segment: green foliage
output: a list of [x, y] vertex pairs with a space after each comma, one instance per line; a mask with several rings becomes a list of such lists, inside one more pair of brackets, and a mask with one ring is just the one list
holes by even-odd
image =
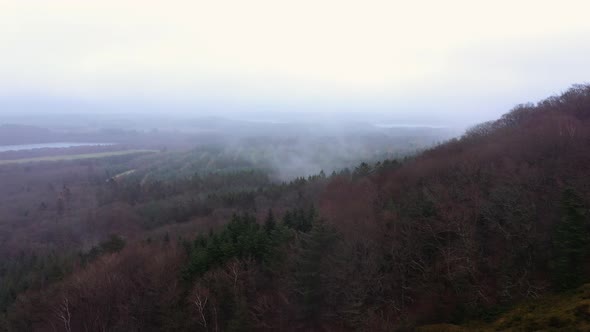
[[53, 253], [46, 255], [28, 254], [22, 253], [16, 257], [7, 258], [0, 260], [0, 313], [5, 312], [9, 305], [13, 303], [18, 294], [32, 288], [44, 287], [51, 283], [60, 280], [65, 276], [71, 272], [74, 262], [74, 257], [66, 254], [62, 255], [58, 255]]
[[357, 167], [356, 167], [353, 173], [353, 177], [358, 178], [362, 177], [367, 176], [373, 171], [372, 167], [368, 164], [364, 162], [363, 162]]
[[555, 288], [561, 290], [574, 288], [582, 284], [585, 280], [584, 269], [588, 263], [590, 255], [590, 226], [588, 220], [588, 211], [581, 197], [574, 189], [568, 188], [563, 192], [561, 204], [562, 214], [562, 218], [556, 227], [553, 244], [554, 252], [552, 266]]
[[307, 320], [316, 320], [324, 303], [325, 279], [322, 271], [329, 256], [329, 252], [337, 238], [335, 230], [324, 222], [320, 220], [314, 223], [309, 233], [301, 235], [300, 250], [297, 260], [294, 275], [295, 283], [297, 291], [300, 295], [300, 300], [303, 306], [303, 318]]
[[115, 253], [121, 251], [125, 247], [126, 243], [124, 239], [117, 235], [111, 235], [108, 239], [91, 248], [87, 253], [80, 253], [80, 260], [82, 265], [85, 265], [93, 261], [99, 257], [105, 254]]
[[[271, 209], [260, 225], [253, 216], [248, 214], [234, 215], [229, 223], [216, 233], [212, 231], [207, 235], [201, 234], [191, 242], [184, 242], [183, 245], [189, 256], [189, 261], [183, 272], [183, 277], [186, 281], [204, 283], [218, 306], [216, 315], [221, 319], [225, 330], [231, 331], [250, 330], [251, 319], [248, 308], [251, 303], [248, 297], [255, 290], [246, 288], [236, 290], [236, 284], [230, 284], [226, 281], [211, 276], [208, 272], [219, 268], [224, 269], [229, 262], [247, 262], [255, 264], [262, 273], [258, 275], [260, 282], [270, 281], [274, 273], [281, 270], [285, 260], [282, 254], [286, 244], [293, 243], [291, 234], [298, 233], [301, 241], [297, 242], [299, 250], [296, 260], [295, 284], [301, 291], [301, 302], [305, 318], [315, 318], [322, 301], [322, 293], [325, 285], [320, 273], [323, 256], [335, 239], [335, 231], [318, 220], [316, 210], [312, 208], [287, 211], [283, 223], [277, 222]], [[243, 266], [244, 269], [256, 268]]]
[[143, 217], [144, 221], [143, 226], [147, 229], [153, 229], [167, 224], [184, 222], [188, 221], [191, 217], [198, 216], [205, 216], [211, 213], [212, 209], [207, 202], [185, 197], [179, 197], [171, 199], [154, 201], [142, 205], [137, 208], [139, 215]]
[[189, 280], [208, 271], [214, 267], [220, 266], [233, 258], [243, 259], [252, 258], [259, 262], [266, 263], [271, 263], [276, 256], [275, 249], [283, 243], [288, 234], [284, 226], [280, 225], [273, 225], [274, 218], [270, 211], [264, 227], [261, 227], [253, 216], [246, 214], [233, 216], [231, 221], [220, 231], [216, 233], [211, 233], [207, 236], [199, 235], [187, 249], [190, 257], [188, 265], [183, 272], [184, 279]]
[[291, 211], [287, 211], [283, 219], [284, 225], [297, 231], [302, 232], [309, 232], [317, 218], [317, 212], [313, 206], [308, 210], [302, 209], [302, 208]]
[[264, 229], [268, 235], [269, 234], [276, 228], [276, 222], [274, 216], [272, 212], [272, 209], [269, 209], [268, 214], [265, 220], [264, 225]]

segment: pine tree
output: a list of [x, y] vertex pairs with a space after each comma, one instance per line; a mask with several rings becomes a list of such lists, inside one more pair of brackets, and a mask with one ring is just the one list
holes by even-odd
[[276, 227], [276, 222], [273, 214], [272, 209], [269, 209], [267, 217], [265, 220], [264, 227], [265, 232], [268, 234], [270, 234]]
[[583, 272], [584, 265], [587, 261], [590, 255], [590, 232], [587, 209], [584, 205], [582, 198], [575, 190], [568, 188], [563, 192], [561, 205], [562, 209], [562, 218], [556, 228], [553, 244], [554, 248], [554, 255], [552, 264], [552, 268], [554, 276], [554, 284], [556, 288], [561, 290], [574, 288], [580, 285], [584, 281]]
[[300, 252], [296, 265], [296, 270], [294, 274], [296, 287], [301, 296], [301, 300], [303, 307], [303, 314], [305, 319], [312, 320], [317, 319], [323, 305], [324, 295], [322, 292], [324, 282], [322, 272], [328, 260], [330, 249], [333, 245], [337, 237], [335, 231], [321, 220], [313, 224], [311, 231], [307, 234], [302, 234]]
[[366, 176], [370, 174], [371, 172], [371, 166], [368, 164], [364, 162], [363, 162], [357, 167], [356, 167], [353, 173], [353, 177], [358, 178]]
[[284, 216], [283, 221], [284, 225], [288, 227], [289, 228], [293, 228], [294, 226], [294, 219], [292, 213], [289, 211], [287, 211]]

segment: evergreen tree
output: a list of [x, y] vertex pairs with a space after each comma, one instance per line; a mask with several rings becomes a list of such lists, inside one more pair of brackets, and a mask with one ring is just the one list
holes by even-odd
[[366, 176], [370, 174], [372, 170], [370, 165], [364, 162], [363, 162], [357, 167], [356, 167], [353, 173], [354, 178], [358, 178]]
[[303, 313], [305, 320], [313, 320], [317, 319], [324, 302], [324, 295], [322, 290], [325, 289], [322, 270], [326, 268], [330, 250], [336, 239], [336, 233], [334, 229], [322, 221], [317, 221], [313, 226], [309, 233], [301, 236], [300, 253], [296, 265], [296, 269], [294, 274], [296, 287], [301, 296], [301, 301], [304, 309]]
[[283, 221], [284, 225], [288, 227], [289, 228], [294, 228], [294, 218], [291, 212], [292, 211], [287, 211], [284, 216]]
[[554, 278], [554, 284], [556, 288], [561, 290], [574, 288], [580, 285], [584, 281], [583, 270], [590, 256], [590, 233], [587, 210], [580, 195], [574, 189], [568, 188], [563, 192], [561, 205], [562, 211], [562, 218], [556, 228], [553, 244], [554, 252], [552, 267]]
[[267, 217], [265, 220], [264, 227], [265, 232], [268, 234], [269, 234], [274, 230], [276, 226], [276, 222], [273, 214], [272, 209], [269, 209]]

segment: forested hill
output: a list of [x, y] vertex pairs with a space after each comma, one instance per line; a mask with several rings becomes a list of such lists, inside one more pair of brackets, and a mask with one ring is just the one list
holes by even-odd
[[469, 130], [459, 139], [452, 140], [428, 151], [392, 170], [385, 170], [358, 180], [338, 179], [329, 184], [322, 201], [322, 212], [363, 255], [350, 254], [350, 265], [360, 265], [365, 283], [357, 284], [352, 277], [341, 285], [358, 285], [357, 294], [367, 294], [360, 302], [372, 302], [376, 311], [387, 307], [392, 318], [398, 315], [412, 321], [459, 321], [489, 315], [500, 307], [528, 298], [535, 298], [549, 292], [573, 288], [590, 279], [590, 102], [590, 86], [580, 84], [560, 96], [552, 97], [535, 104], [519, 105], [496, 121], [481, 124]]
[[[590, 280], [590, 85], [581, 85], [536, 104], [521, 104], [498, 120], [476, 126], [457, 138], [410, 158], [361, 165], [354, 170], [309, 177], [278, 186], [251, 172], [240, 192], [215, 193], [200, 202], [195, 199], [208, 182], [204, 180], [168, 187], [166, 183], [144, 187], [143, 182], [99, 184], [104, 206], [124, 209], [129, 220], [118, 220], [118, 230], [132, 224], [136, 236], [113, 236], [88, 250], [66, 255], [55, 254], [51, 261], [31, 259], [29, 265], [9, 265], [14, 276], [26, 275], [29, 283], [10, 294], [0, 327], [13, 331], [108, 331], [357, 330], [377, 331], [410, 330], [419, 325], [492, 320], [520, 302], [573, 290]], [[580, 307], [574, 319], [558, 322], [560, 328], [587, 326], [588, 307]], [[55, 278], [36, 278], [43, 269], [58, 270]], [[88, 227], [104, 227], [97, 212]], [[172, 217], [192, 227], [170, 227]], [[159, 202], [173, 193], [183, 200]], [[227, 180], [218, 175], [215, 187]], [[65, 228], [64, 218], [55, 222]]]

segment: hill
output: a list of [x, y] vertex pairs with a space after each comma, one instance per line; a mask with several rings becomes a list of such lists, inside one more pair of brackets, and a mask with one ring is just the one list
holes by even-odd
[[[61, 247], [51, 247], [44, 241], [33, 254], [15, 253], [0, 268], [6, 281], [0, 293], [5, 312], [2, 325], [8, 330], [124, 331], [315, 330], [320, 331], [371, 330], [375, 331], [408, 330], [431, 323], [430, 328], [469, 329], [471, 322], [488, 321], [494, 328], [571, 326], [572, 315], [584, 315], [586, 288], [575, 289], [590, 281], [590, 86], [580, 84], [560, 95], [532, 104], [520, 105], [496, 121], [474, 126], [463, 135], [415, 156], [369, 164], [327, 175], [323, 173], [285, 183], [273, 183], [263, 171], [249, 168], [223, 173], [199, 173], [189, 177], [171, 177], [152, 180], [140, 170], [157, 163], [161, 171], [180, 175], [180, 170], [165, 167], [176, 165], [173, 154], [158, 154], [173, 161], [159, 163], [151, 156], [122, 158], [103, 173], [116, 174], [134, 169], [139, 171], [107, 183], [95, 169], [101, 165], [68, 164], [71, 170], [86, 169], [88, 174], [74, 186], [49, 190], [58, 197], [55, 207], [44, 205], [20, 215], [21, 224], [29, 223], [31, 214], [44, 222], [30, 225], [28, 231], [44, 239], [51, 235]], [[91, 246], [72, 245], [65, 236], [83, 241], [91, 235], [102, 239]], [[74, 195], [89, 186], [96, 190], [96, 197], [86, 192], [81, 200]], [[553, 309], [543, 303], [563, 303]], [[82, 203], [95, 200], [91, 210]], [[534, 310], [526, 303], [538, 303]]]
[[463, 137], [450, 141], [424, 153], [394, 169], [384, 170], [358, 180], [339, 179], [330, 184], [323, 196], [322, 211], [352, 241], [356, 241], [367, 251], [375, 251], [372, 276], [387, 286], [377, 296], [382, 302], [393, 301], [392, 315], [398, 314], [412, 321], [459, 321], [479, 315], [494, 307], [537, 296], [549, 291], [575, 287], [588, 278], [589, 264], [590, 221], [588, 212], [590, 193], [590, 86], [576, 86], [562, 95], [533, 104], [520, 105], [497, 121], [481, 124], [467, 131]]

